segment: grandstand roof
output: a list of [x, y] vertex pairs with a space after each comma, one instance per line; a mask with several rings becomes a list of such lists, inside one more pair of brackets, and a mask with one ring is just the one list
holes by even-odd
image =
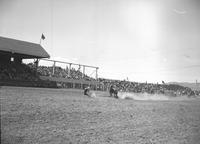
[[40, 44], [33, 43], [19, 40], [9, 38], [1, 37], [0, 35], [0, 51], [3, 52], [14, 55], [19, 55], [24, 58], [49, 58], [50, 56], [44, 49]]

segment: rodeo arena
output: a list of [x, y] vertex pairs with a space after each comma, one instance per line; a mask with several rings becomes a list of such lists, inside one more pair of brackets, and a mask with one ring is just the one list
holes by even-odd
[[200, 143], [200, 89], [194, 89], [177, 84], [165, 83], [163, 80], [161, 84], [157, 83], [142, 83], [133, 81], [108, 79], [104, 78], [98, 76], [99, 67], [65, 61], [58, 61], [51, 59], [51, 55], [39, 44], [8, 38], [4, 37], [0, 37], [0, 84], [1, 106], [1, 144], [24, 144], [32, 143], [36, 144], [49, 143], [53, 144], [60, 143], [85, 143], [144, 143], [148, 144], [171, 143], [188, 143], [195, 144]]

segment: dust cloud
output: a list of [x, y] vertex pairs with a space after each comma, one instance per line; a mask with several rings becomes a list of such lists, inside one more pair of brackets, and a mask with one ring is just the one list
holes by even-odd
[[96, 98], [96, 96], [95, 92], [89, 92], [89, 95], [88, 96], [92, 98]]
[[141, 100], [168, 100], [171, 99], [167, 96], [158, 94], [152, 94], [154, 95], [145, 93], [139, 94], [127, 92], [119, 92], [118, 95], [119, 99], [126, 99]]

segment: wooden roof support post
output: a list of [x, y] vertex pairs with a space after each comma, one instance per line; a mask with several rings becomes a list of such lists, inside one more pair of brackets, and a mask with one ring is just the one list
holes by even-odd
[[71, 67], [72, 63], [70, 63], [69, 66], [68, 73], [68, 77], [72, 76], [71, 75]]
[[83, 73], [82, 78], [86, 77], [85, 76], [85, 66], [83, 66]]
[[37, 73], [39, 62], [38, 58], [37, 58], [34, 63], [35, 65], [35, 74], [37, 74]]
[[53, 76], [55, 73], [55, 69], [56, 61], [54, 61], [53, 68]]
[[98, 78], [98, 67], [96, 67], [96, 81]]

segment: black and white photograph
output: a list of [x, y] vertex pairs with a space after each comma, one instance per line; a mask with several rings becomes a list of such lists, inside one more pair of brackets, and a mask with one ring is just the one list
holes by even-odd
[[0, 0], [0, 122], [1, 144], [200, 144], [200, 0]]

